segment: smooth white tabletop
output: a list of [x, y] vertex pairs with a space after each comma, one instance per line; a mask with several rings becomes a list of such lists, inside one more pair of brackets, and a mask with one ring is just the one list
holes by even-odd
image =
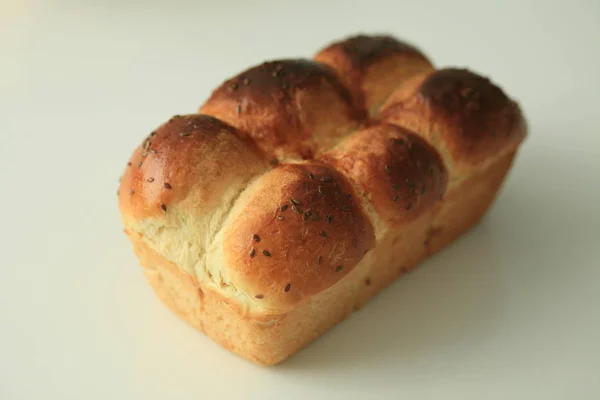
[[[262, 0], [188, 1], [66, 1], [0, 0], [0, 191], [1, 195], [0, 342], [0, 399], [368, 399], [600, 399], [600, 5], [598, 1], [533, 2], [395, 1], [282, 2]], [[144, 278], [122, 229], [116, 205], [117, 181], [129, 154], [147, 133], [174, 114], [192, 112], [223, 79], [266, 59], [311, 55], [329, 41], [359, 32], [389, 32], [417, 44], [440, 66], [466, 66], [491, 77], [522, 103], [532, 131], [496, 204], [484, 223], [443, 253], [391, 287], [338, 327], [280, 367], [263, 369], [232, 355], [177, 319], [155, 298]]]

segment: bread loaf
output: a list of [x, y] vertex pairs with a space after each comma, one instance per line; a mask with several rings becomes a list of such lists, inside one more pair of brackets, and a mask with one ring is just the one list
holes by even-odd
[[118, 199], [123, 222], [146, 277], [162, 301], [188, 323], [228, 349], [256, 363], [270, 366], [281, 362], [345, 318], [351, 312], [424, 259], [443, 248], [479, 221], [492, 203], [526, 134], [526, 123], [518, 105], [489, 80], [465, 69], [435, 68], [422, 51], [388, 36], [358, 36], [334, 43], [320, 51], [313, 60], [293, 59], [266, 62], [231, 78], [216, 89], [196, 114], [175, 116], [152, 132], [134, 152], [121, 179]]

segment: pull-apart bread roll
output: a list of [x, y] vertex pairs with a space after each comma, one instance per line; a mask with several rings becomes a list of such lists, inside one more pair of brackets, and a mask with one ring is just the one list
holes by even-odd
[[188, 323], [228, 349], [258, 364], [271, 365], [281, 362], [328, 330], [406, 271], [451, 242], [478, 222], [492, 204], [526, 134], [526, 124], [518, 105], [487, 79], [465, 69], [435, 69], [426, 56], [414, 47], [387, 36], [357, 36], [327, 46], [311, 60], [293, 59], [266, 62], [233, 77], [216, 89], [196, 114], [175, 116], [150, 133], [132, 155], [123, 174], [118, 193], [123, 224], [148, 281], [163, 302]]

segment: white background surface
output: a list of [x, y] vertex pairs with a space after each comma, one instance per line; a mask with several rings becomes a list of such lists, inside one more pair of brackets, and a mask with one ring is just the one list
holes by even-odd
[[[316, 2], [236, 1], [192, 2], [58, 1], [0, 1], [0, 247], [0, 399], [354, 399], [600, 399], [600, 3], [596, 1], [532, 2], [416, 1]], [[393, 33], [422, 47], [438, 65], [466, 66], [490, 76], [523, 104], [532, 131], [495, 207], [482, 225], [410, 276], [397, 283], [341, 325], [279, 368], [260, 368], [231, 355], [175, 318], [158, 302], [147, 285], [122, 230], [116, 206], [117, 180], [131, 151], [148, 132], [175, 113], [192, 112], [223, 79], [265, 59], [311, 55], [328, 42], [359, 31]]]

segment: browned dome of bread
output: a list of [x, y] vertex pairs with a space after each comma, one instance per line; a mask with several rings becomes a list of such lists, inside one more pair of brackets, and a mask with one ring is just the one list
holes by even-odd
[[465, 69], [447, 68], [436, 70], [422, 51], [388, 36], [360, 36], [333, 43], [318, 53], [314, 61], [298, 59], [271, 61], [251, 68], [220, 85], [196, 114], [175, 116], [155, 130], [135, 150], [123, 174], [118, 194], [123, 223], [147, 278], [161, 300], [188, 323], [232, 351], [259, 364], [278, 364], [332, 327], [396, 279], [473, 227], [492, 205], [526, 133], [526, 123], [518, 105], [490, 80]]
[[124, 214], [137, 218], [156, 216], [161, 217], [171, 205], [179, 204], [187, 199], [190, 195], [195, 195], [194, 204], [202, 213], [204, 208], [220, 204], [222, 193], [237, 182], [246, 182], [250, 177], [267, 169], [267, 163], [254, 144], [230, 126], [211, 116], [195, 114], [174, 117], [151, 133], [133, 154], [121, 179], [119, 202]]
[[388, 124], [377, 124], [356, 132], [330, 152], [324, 156], [324, 159], [355, 181], [368, 197], [378, 214], [391, 226], [399, 227], [428, 210], [440, 200], [446, 188], [447, 173], [438, 153], [421, 138], [408, 130]]
[[313, 157], [317, 151], [330, 147], [339, 137], [346, 135], [356, 128], [365, 117], [363, 110], [355, 104], [349, 91], [344, 87], [330, 68], [310, 60], [300, 59], [292, 59], [267, 62], [252, 68], [228, 80], [215, 90], [211, 96], [200, 109], [201, 113], [209, 114], [219, 118], [247, 133], [263, 151], [278, 158], [293, 158], [308, 159]]
[[303, 164], [288, 164], [279, 166], [255, 181], [241, 200], [245, 203], [236, 213], [224, 234], [224, 253], [228, 274], [241, 290], [261, 300], [261, 305], [273, 309], [286, 309], [333, 285], [353, 269], [367, 251], [375, 245], [372, 225], [357, 202], [357, 197], [352, 188], [341, 174], [327, 165], [312, 162]]
[[488, 79], [465, 69], [447, 68], [427, 74], [423, 74], [414, 78], [391, 95], [379, 114], [380, 119], [400, 125], [417, 132], [422, 132], [428, 141], [436, 146], [445, 157], [445, 161], [454, 176], [463, 175], [471, 169], [475, 168], [503, 152], [507, 152], [515, 148], [524, 138], [526, 129], [524, 119], [517, 104], [508, 98], [502, 90]]
[[358, 35], [345, 40], [333, 43], [319, 52], [315, 57], [316, 60], [334, 68], [347, 87], [350, 88], [357, 101], [373, 116], [394, 89], [404, 81], [417, 74], [432, 71], [433, 66], [426, 56], [413, 46], [387, 35], [370, 36]]

